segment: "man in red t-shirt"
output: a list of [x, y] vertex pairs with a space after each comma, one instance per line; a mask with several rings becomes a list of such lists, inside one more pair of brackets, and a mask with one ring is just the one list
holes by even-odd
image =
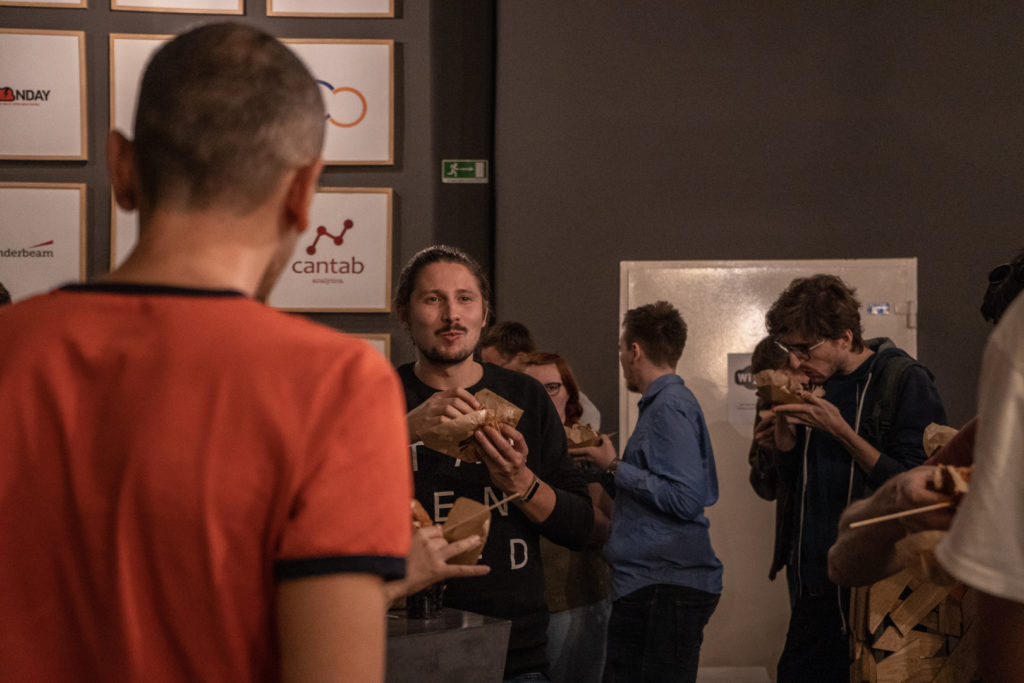
[[134, 142], [113, 131], [106, 147], [113, 192], [120, 207], [140, 211], [140, 241], [124, 265], [95, 283], [68, 286], [0, 310], [0, 563], [0, 676], [6, 681], [380, 681], [385, 661], [385, 580], [402, 578], [409, 544], [411, 480], [401, 386], [388, 362], [366, 343], [262, 305], [306, 224], [321, 167], [324, 113], [319, 87], [299, 59], [275, 38], [239, 23], [202, 26], [164, 45], [148, 65], [139, 95]]

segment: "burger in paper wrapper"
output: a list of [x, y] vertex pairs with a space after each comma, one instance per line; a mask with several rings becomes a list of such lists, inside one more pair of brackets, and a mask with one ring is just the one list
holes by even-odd
[[787, 373], [779, 370], [768, 369], [755, 373], [754, 377], [759, 398], [771, 405], [801, 403], [806, 403], [808, 394], [820, 397], [824, 397], [824, 390], [819, 386], [809, 390], [804, 389], [800, 382]]
[[503, 423], [516, 427], [524, 411], [486, 388], [474, 394], [477, 400], [484, 408], [441, 423], [421, 434], [423, 443], [429, 448], [466, 462], [473, 463], [481, 461], [480, 450], [474, 437], [475, 432], [482, 426], [497, 426]]
[[588, 425], [579, 424], [575, 424], [571, 426], [564, 426], [569, 448], [580, 448], [599, 445], [601, 442], [601, 436]]

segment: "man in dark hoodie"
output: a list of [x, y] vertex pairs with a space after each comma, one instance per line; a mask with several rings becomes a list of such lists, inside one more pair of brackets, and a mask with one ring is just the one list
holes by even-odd
[[760, 443], [777, 448], [780, 461], [774, 471], [784, 479], [778, 488], [790, 490], [790, 505], [778, 512], [788, 517], [789, 534], [776, 539], [776, 555], [785, 558], [792, 610], [786, 642], [778, 667], [778, 681], [848, 681], [849, 656], [845, 613], [848, 594], [828, 579], [827, 553], [835, 538], [840, 514], [851, 500], [862, 498], [892, 476], [921, 464], [925, 458], [922, 442], [923, 431], [930, 422], [945, 424], [945, 413], [930, 372], [885, 338], [863, 340], [858, 303], [853, 290], [835, 275], [818, 275], [794, 280], [771, 307], [766, 317], [768, 332], [788, 358], [789, 367], [825, 389], [825, 398], [807, 395], [806, 403], [776, 406], [773, 420], [765, 420], [754, 434]]

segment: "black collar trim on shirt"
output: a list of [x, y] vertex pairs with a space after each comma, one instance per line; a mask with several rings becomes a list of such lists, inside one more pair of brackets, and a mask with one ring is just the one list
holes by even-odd
[[80, 283], [67, 284], [59, 289], [63, 291], [136, 295], [181, 296], [219, 298], [245, 298], [245, 294], [240, 291], [232, 289], [203, 289], [166, 285], [113, 282]]

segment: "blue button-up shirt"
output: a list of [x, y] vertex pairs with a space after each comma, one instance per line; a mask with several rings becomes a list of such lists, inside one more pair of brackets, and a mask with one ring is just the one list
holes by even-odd
[[648, 585], [661, 584], [685, 586], [715, 594], [722, 591], [722, 565], [712, 549], [704, 508], [715, 503], [718, 497], [717, 476], [712, 448], [702, 411], [695, 397], [678, 375], [668, 373], [651, 383], [639, 402], [639, 417], [615, 474], [616, 494], [609, 538], [605, 547], [605, 556], [612, 570], [612, 598], [618, 599]]

